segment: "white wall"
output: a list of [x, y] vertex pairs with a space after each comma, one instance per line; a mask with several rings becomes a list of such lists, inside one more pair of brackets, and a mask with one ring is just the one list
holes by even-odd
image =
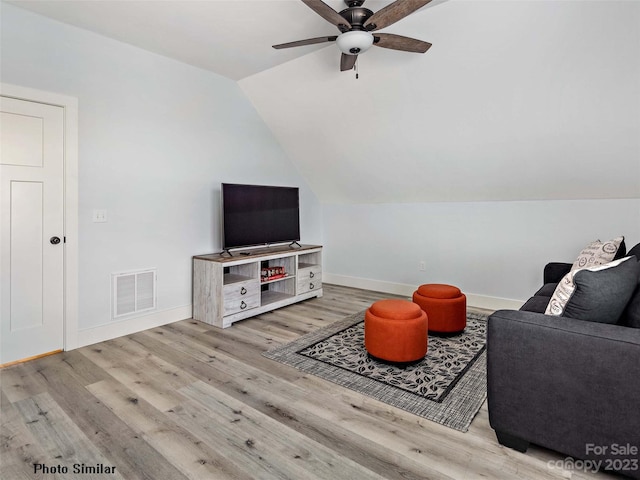
[[[69, 95], [79, 99], [79, 322], [82, 343], [149, 326], [155, 320], [134, 318], [115, 324], [110, 316], [111, 272], [154, 267], [158, 269], [158, 322], [171, 321], [188, 311], [191, 303], [191, 256], [220, 250], [219, 215], [219, 191], [221, 182], [252, 183], [299, 186], [301, 190], [301, 231], [304, 243], [321, 243], [321, 207], [316, 197], [300, 176], [251, 104], [234, 82], [217, 75], [33, 14], [2, 3], [1, 82]], [[108, 223], [92, 223], [92, 209], [107, 209]]]
[[[458, 286], [471, 297], [469, 303], [490, 308], [513, 306], [526, 300], [541, 286], [543, 266], [550, 261], [573, 262], [582, 248], [591, 241], [598, 239], [605, 240], [624, 234], [629, 249], [640, 241], [640, 199], [628, 200], [520, 201], [514, 202], [466, 202], [399, 204], [324, 205], [325, 279], [339, 283], [407, 294], [423, 283], [450, 283]], [[425, 261], [426, 271], [419, 271], [419, 261]], [[508, 299], [516, 302], [504, 302], [500, 299]]]

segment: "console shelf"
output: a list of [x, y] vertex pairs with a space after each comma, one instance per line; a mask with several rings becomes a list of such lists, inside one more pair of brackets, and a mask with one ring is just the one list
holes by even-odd
[[268, 280], [262, 281], [260, 283], [261, 285], [270, 284], [276, 282], [285, 281], [289, 279], [295, 278], [295, 276], [291, 275], [287, 275], [286, 277], [282, 277]]
[[[231, 256], [227, 254], [214, 254], [193, 256], [193, 318], [224, 329], [237, 321], [257, 315], [310, 298], [322, 296], [322, 247], [315, 245], [303, 245], [298, 247], [288, 246], [281, 246], [236, 252]], [[261, 281], [261, 268], [282, 267], [288, 276]]]
[[251, 277], [243, 276], [244, 275], [230, 274], [224, 274], [223, 280], [223, 284], [226, 285], [251, 280]]
[[262, 305], [267, 305], [287, 300], [292, 298], [293, 296], [285, 293], [279, 292], [273, 290], [269, 290], [264, 292], [261, 296], [261, 301]]

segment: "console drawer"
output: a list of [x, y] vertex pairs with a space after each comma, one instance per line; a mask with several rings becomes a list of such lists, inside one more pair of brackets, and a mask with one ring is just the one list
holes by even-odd
[[322, 288], [322, 270], [318, 267], [310, 267], [306, 268], [302, 268], [298, 270], [297, 279], [297, 293], [300, 294], [315, 290]]
[[260, 285], [258, 279], [239, 282], [223, 286], [223, 315], [228, 315], [260, 306]]

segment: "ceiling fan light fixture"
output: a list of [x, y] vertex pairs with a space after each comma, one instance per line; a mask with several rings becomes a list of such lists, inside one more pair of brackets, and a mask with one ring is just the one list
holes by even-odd
[[354, 30], [343, 33], [336, 38], [336, 43], [339, 49], [344, 53], [348, 55], [356, 55], [364, 52], [372, 46], [374, 39], [373, 35], [369, 32], [358, 30]]

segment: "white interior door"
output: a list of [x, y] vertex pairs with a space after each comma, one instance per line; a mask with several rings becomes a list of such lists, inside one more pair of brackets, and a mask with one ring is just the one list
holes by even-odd
[[58, 350], [63, 349], [64, 318], [64, 110], [60, 107], [4, 97], [0, 97], [0, 309], [1, 320], [0, 341], [0, 365]]

